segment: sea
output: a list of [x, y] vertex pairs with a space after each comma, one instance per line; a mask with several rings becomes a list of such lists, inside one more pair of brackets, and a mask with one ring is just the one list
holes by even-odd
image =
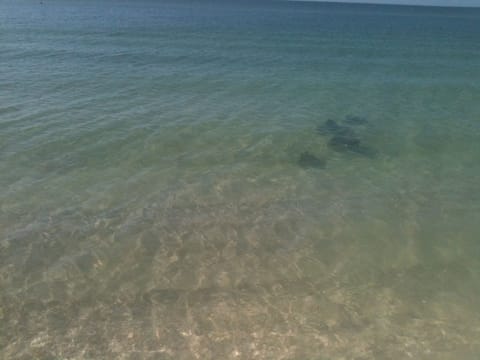
[[0, 5], [0, 358], [5, 359], [335, 359], [343, 360], [389, 359], [476, 360], [480, 358], [480, 9], [254, 0], [1, 0]]

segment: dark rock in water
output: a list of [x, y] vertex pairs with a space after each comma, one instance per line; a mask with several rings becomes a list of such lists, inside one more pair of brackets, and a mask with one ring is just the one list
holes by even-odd
[[350, 137], [354, 136], [354, 135], [353, 131], [349, 128], [345, 126], [340, 125], [332, 119], [328, 119], [324, 124], [317, 127], [317, 132], [322, 135], [333, 135]]
[[326, 163], [327, 162], [323, 159], [319, 158], [311, 153], [307, 151], [301, 154], [298, 161], [299, 166], [303, 168], [315, 168], [320, 169], [325, 167]]
[[368, 121], [366, 118], [359, 116], [347, 115], [345, 118], [345, 123], [347, 123], [351, 125], [363, 125], [368, 123]]
[[358, 138], [354, 137], [344, 136], [334, 136], [328, 143], [329, 147], [338, 152], [348, 152], [357, 154], [369, 157], [373, 157], [376, 153], [375, 150], [363, 145]]

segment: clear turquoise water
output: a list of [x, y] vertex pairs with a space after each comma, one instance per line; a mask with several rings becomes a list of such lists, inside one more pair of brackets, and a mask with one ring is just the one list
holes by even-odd
[[[0, 4], [0, 355], [9, 359], [479, 359], [480, 353], [480, 81], [480, 11], [472, 9], [393, 7], [282, 2], [48, 1], [40, 2], [4, 0]], [[350, 129], [363, 148], [334, 146], [335, 132], [318, 131], [329, 118]], [[360, 116], [368, 121], [362, 124], [348, 124], [346, 116]]]

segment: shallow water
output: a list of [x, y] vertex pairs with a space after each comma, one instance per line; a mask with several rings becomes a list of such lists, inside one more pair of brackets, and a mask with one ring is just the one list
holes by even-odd
[[[480, 142], [480, 11], [471, 9], [423, 8], [271, 2], [125, 2], [8, 1], [0, 3], [0, 354], [3, 358], [37, 359], [211, 359], [477, 359], [480, 355], [480, 196], [478, 191]], [[329, 118], [348, 132], [319, 131]]]

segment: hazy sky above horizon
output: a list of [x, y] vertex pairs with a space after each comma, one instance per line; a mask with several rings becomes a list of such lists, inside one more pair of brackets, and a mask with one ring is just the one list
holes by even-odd
[[416, 5], [449, 6], [480, 6], [480, 0], [329, 0], [327, 1], [344, 2], [372, 3], [387, 4], [403, 4]]

